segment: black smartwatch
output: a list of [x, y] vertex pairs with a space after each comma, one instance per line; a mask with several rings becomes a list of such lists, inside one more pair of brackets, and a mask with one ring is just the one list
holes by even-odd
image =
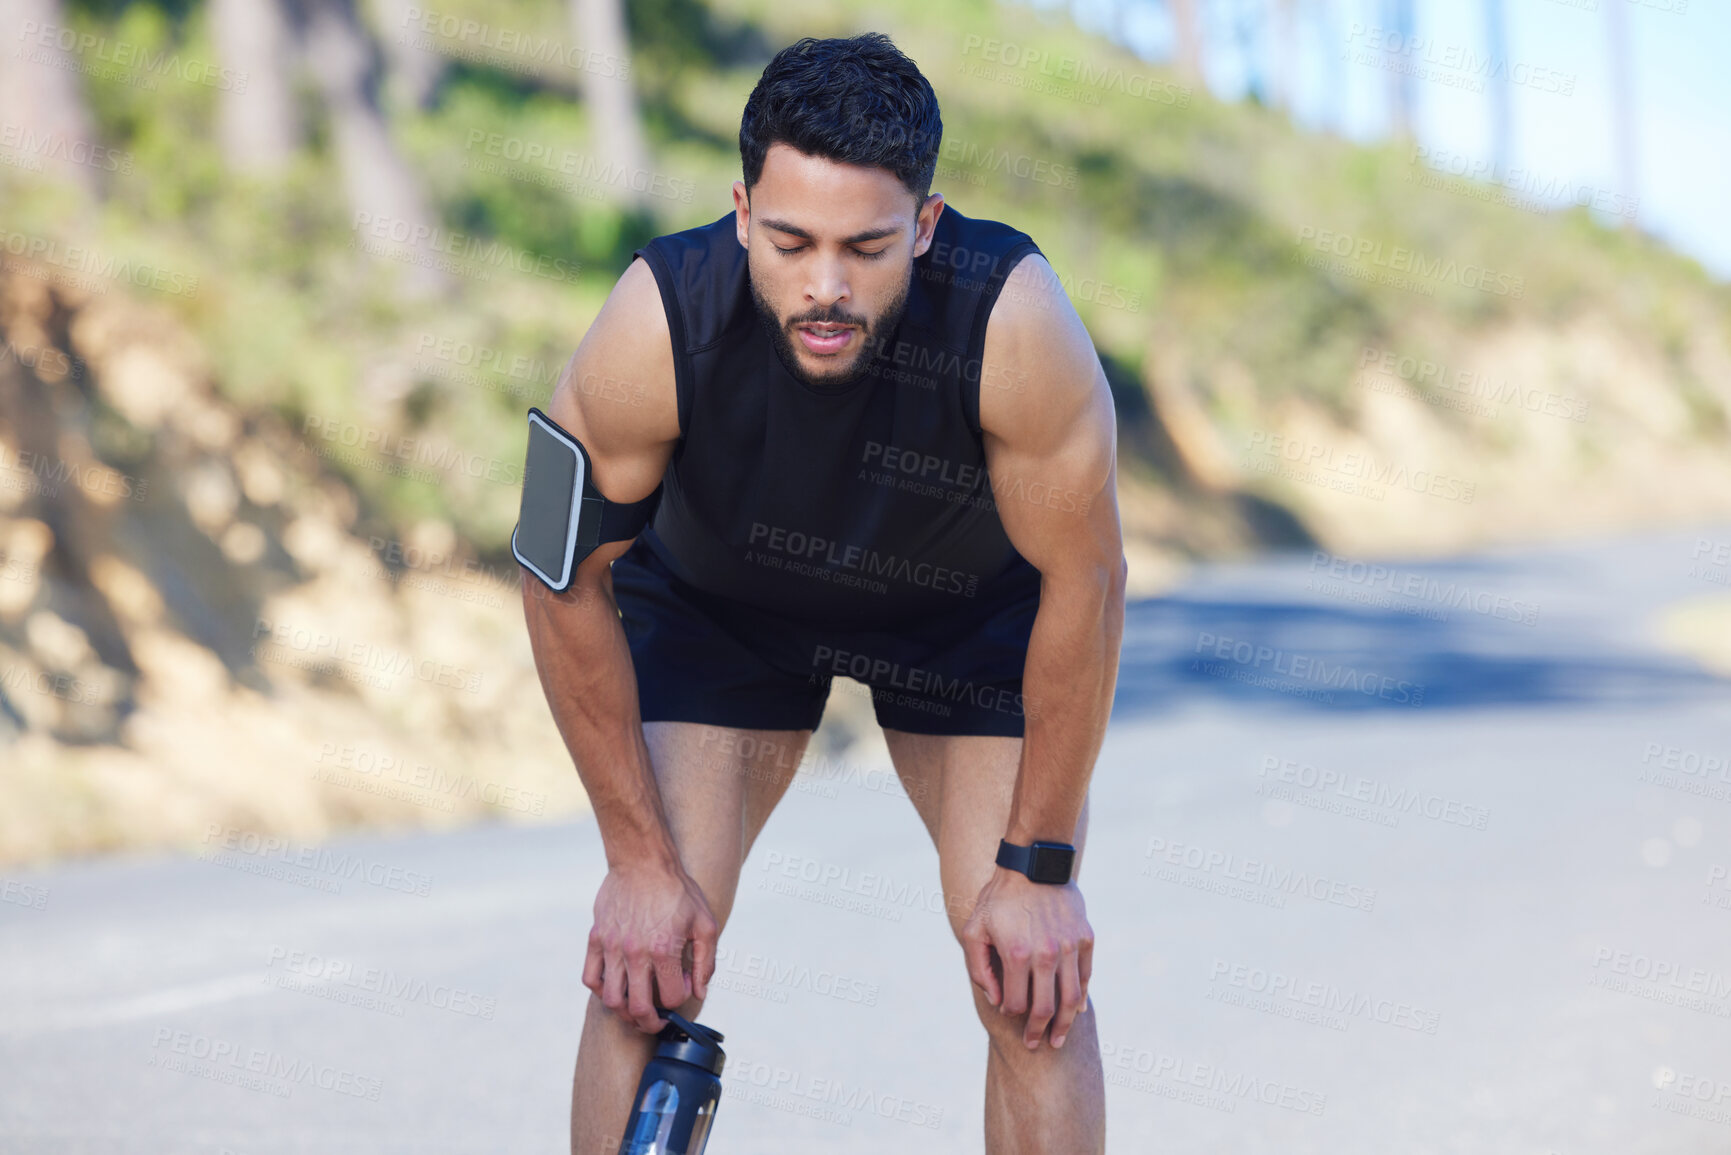
[[1027, 846], [1020, 846], [1001, 840], [995, 863], [999, 866], [1020, 872], [1036, 883], [1062, 885], [1070, 881], [1075, 853], [1074, 846], [1060, 842], [1036, 841]]

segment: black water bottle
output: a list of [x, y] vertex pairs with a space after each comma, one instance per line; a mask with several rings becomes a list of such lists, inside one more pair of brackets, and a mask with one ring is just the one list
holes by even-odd
[[659, 1034], [655, 1055], [643, 1071], [619, 1155], [700, 1155], [704, 1151], [721, 1092], [720, 1076], [725, 1060], [721, 1033], [669, 1011], [662, 1012], [668, 1021]]

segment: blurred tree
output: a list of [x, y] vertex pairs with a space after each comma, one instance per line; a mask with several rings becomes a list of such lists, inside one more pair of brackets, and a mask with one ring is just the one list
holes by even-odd
[[[1637, 203], [1637, 185], [1636, 164], [1637, 146], [1630, 44], [1626, 13], [1623, 4], [1613, 1], [1606, 5], [1608, 40], [1612, 93], [1613, 142], [1620, 194], [1631, 204]], [[1621, 219], [1624, 229], [1634, 228], [1634, 215], [1624, 212]]]
[[1294, 104], [1300, 60], [1294, 7], [1297, 0], [1274, 0], [1274, 28], [1275, 80], [1274, 99], [1277, 105], [1291, 112]]
[[630, 48], [620, 0], [569, 0], [572, 26], [583, 67], [581, 82], [590, 121], [593, 147], [601, 164], [609, 171], [621, 173], [623, 180], [607, 182], [606, 187], [615, 203], [639, 208], [647, 202], [649, 160], [637, 102], [630, 75]]
[[1411, 138], [1413, 130], [1414, 92], [1412, 83], [1414, 22], [1413, 0], [1384, 0], [1383, 63], [1388, 72], [1388, 88], [1390, 108], [1390, 131], [1395, 138]]
[[1203, 82], [1203, 40], [1199, 8], [1200, 0], [1168, 0], [1175, 33], [1177, 64], [1180, 73], [1191, 81], [1198, 83]]
[[1499, 179], [1506, 174], [1512, 159], [1512, 131], [1511, 86], [1508, 74], [1509, 63], [1503, 0], [1485, 0], [1484, 14], [1487, 48], [1493, 71], [1491, 98], [1493, 163]]
[[431, 107], [446, 69], [446, 58], [440, 53], [425, 47], [413, 32], [412, 23], [420, 9], [409, 0], [371, 0], [370, 9], [388, 64], [387, 88], [394, 104], [400, 108], [425, 110]]
[[79, 81], [81, 63], [59, 47], [58, 37], [42, 31], [66, 27], [60, 0], [0, 0], [0, 107], [0, 117], [18, 134], [19, 148], [33, 162], [41, 161], [43, 173], [70, 184], [92, 199], [100, 192], [95, 166], [76, 163], [72, 157], [91, 155], [87, 145], [95, 143], [93, 124]]
[[[322, 93], [330, 120], [330, 131], [347, 198], [357, 226], [365, 219], [383, 222], [393, 237], [429, 237], [437, 223], [418, 179], [395, 145], [377, 101], [378, 72], [376, 46], [358, 19], [353, 0], [303, 0], [306, 19], [303, 42], [305, 60]], [[410, 260], [406, 285], [416, 293], [442, 288], [448, 281], [443, 273], [427, 264]]]
[[1320, 40], [1324, 47], [1320, 55], [1325, 69], [1327, 98], [1326, 103], [1325, 126], [1331, 129], [1338, 129], [1345, 119], [1346, 72], [1342, 53], [1334, 47], [1339, 44], [1332, 0], [1314, 0], [1314, 15]]
[[292, 160], [303, 139], [293, 92], [290, 22], [280, 0], [210, 0], [209, 13], [213, 39], [221, 63], [245, 78], [246, 83], [225, 88], [219, 96], [218, 136], [228, 167], [238, 172], [267, 173], [281, 170]]
[[1258, 43], [1264, 30], [1266, 8], [1264, 0], [1231, 0], [1222, 14], [1237, 50], [1244, 73], [1247, 92], [1256, 103], [1264, 105], [1268, 103], [1266, 64]]

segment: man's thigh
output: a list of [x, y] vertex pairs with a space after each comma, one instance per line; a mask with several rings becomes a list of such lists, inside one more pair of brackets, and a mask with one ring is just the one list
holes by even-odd
[[[884, 729], [886, 741], [896, 772], [938, 849], [941, 881], [952, 928], [959, 936], [981, 891], [991, 877], [1000, 840], [1006, 832], [1023, 743], [1023, 738], [973, 735], [937, 735]], [[1080, 876], [1089, 810], [1085, 802], [1076, 834], [1075, 877]]]
[[719, 923], [725, 924], [733, 903], [745, 856], [796, 773], [812, 730], [755, 730], [685, 722], [646, 722], [642, 727], [671, 832], [686, 871], [697, 882]]

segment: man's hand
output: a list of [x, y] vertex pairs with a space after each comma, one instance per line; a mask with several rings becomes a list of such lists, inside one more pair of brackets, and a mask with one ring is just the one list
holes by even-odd
[[1000, 867], [982, 890], [962, 935], [970, 978], [1003, 1014], [1028, 1014], [1023, 1040], [1030, 1049], [1037, 1049], [1050, 1024], [1052, 1046], [1060, 1049], [1075, 1017], [1087, 1004], [1087, 987], [1091, 974], [1094, 935], [1086, 917], [1083, 898], [1075, 882], [1060, 886], [1033, 882], [1021, 873]]
[[[694, 995], [705, 999], [709, 980], [713, 973], [719, 928], [698, 885], [678, 865], [620, 864], [611, 868], [599, 889], [583, 974], [583, 984], [600, 996], [605, 1006], [647, 1034], [657, 1032], [665, 1025], [656, 1008], [676, 1009]], [[691, 967], [687, 972], [683, 955], [688, 941], [692, 947]]]

